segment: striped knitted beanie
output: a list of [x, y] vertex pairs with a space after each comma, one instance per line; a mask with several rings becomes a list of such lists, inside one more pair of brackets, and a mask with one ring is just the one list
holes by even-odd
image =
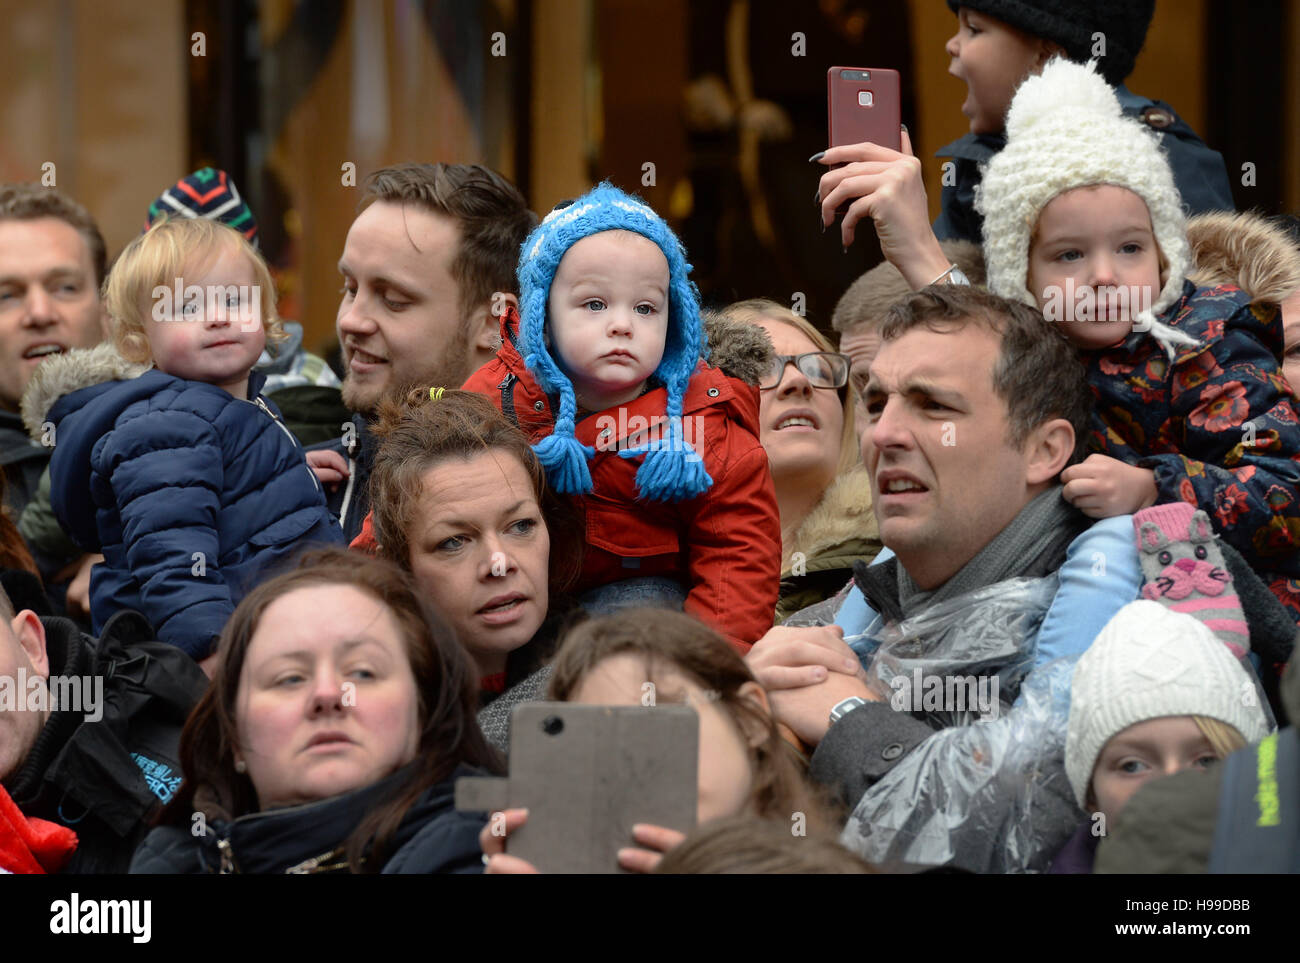
[[520, 287], [520, 341], [526, 365], [545, 392], [560, 396], [554, 431], [534, 447], [553, 488], [565, 494], [585, 494], [593, 489], [587, 461], [596, 454], [593, 447], [583, 445], [574, 437], [577, 406], [573, 385], [551, 354], [546, 339], [549, 291], [563, 255], [579, 240], [612, 229], [638, 233], [657, 244], [669, 266], [669, 316], [664, 355], [654, 373], [667, 389], [667, 431], [643, 446], [618, 452], [623, 458], [645, 457], [636, 474], [639, 495], [646, 500], [677, 501], [692, 498], [706, 491], [712, 484], [700, 457], [685, 441], [682, 426], [682, 403], [690, 379], [700, 359], [707, 356], [707, 344], [699, 309], [699, 292], [688, 276], [692, 269], [682, 245], [667, 223], [645, 203], [604, 182], [583, 196], [553, 209], [524, 242], [518, 272]]
[[1114, 91], [1096, 71], [1095, 61], [1083, 66], [1057, 57], [1038, 75], [1027, 78], [1017, 90], [1007, 114], [1007, 145], [990, 160], [975, 191], [975, 207], [984, 216], [983, 243], [990, 292], [1037, 307], [1037, 300], [1027, 287], [1029, 249], [1042, 209], [1059, 194], [1075, 188], [1108, 184], [1128, 189], [1143, 199], [1150, 215], [1155, 239], [1168, 265], [1166, 280], [1150, 308], [1135, 315], [1134, 330], [1150, 332], [1172, 358], [1179, 346], [1195, 346], [1195, 340], [1155, 318], [1179, 299], [1191, 260], [1184, 214], [1169, 162], [1160, 148], [1158, 135], [1123, 114]]
[[185, 177], [163, 192], [149, 207], [145, 231], [162, 217], [210, 218], [218, 221], [240, 232], [254, 247], [258, 246], [258, 225], [251, 211], [240, 195], [233, 181], [224, 170], [204, 168]]

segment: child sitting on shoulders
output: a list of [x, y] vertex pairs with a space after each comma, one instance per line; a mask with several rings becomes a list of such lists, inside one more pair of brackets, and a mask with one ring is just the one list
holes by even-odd
[[1279, 311], [1232, 284], [1200, 287], [1185, 279], [1191, 268], [1184, 213], [1169, 165], [1152, 133], [1123, 115], [1112, 88], [1089, 66], [1058, 60], [1020, 85], [1007, 116], [1008, 145], [989, 164], [976, 200], [984, 220], [984, 251], [991, 292], [1038, 306], [1078, 349], [1097, 402], [1087, 443], [1093, 455], [1062, 473], [1066, 499], [1094, 519], [1130, 514], [1154, 504], [1184, 501], [1203, 509], [1226, 541], [1235, 546], [1300, 622], [1300, 425], [1293, 396], [1278, 367], [1283, 348]]
[[57, 438], [51, 462], [52, 504], [60, 523], [85, 550], [105, 556], [91, 571], [91, 615], [96, 635], [117, 611], [133, 608], [148, 617], [161, 640], [177, 645], [199, 662], [209, 657], [226, 621], [244, 595], [271, 567], [307, 543], [342, 543], [343, 537], [301, 448], [259, 390], [266, 376], [252, 371], [267, 340], [281, 337], [272, 281], [265, 262], [237, 231], [206, 218], [161, 221], [126, 247], [105, 283], [105, 303], [112, 320], [112, 343], [51, 358], [35, 372], [22, 404], [32, 436]]
[[743, 652], [770, 628], [780, 580], [781, 531], [766, 452], [759, 442], [758, 390], [705, 364], [708, 348], [684, 249], [665, 221], [644, 203], [605, 183], [573, 202], [552, 212], [524, 243], [518, 272], [521, 286], [520, 312], [503, 318], [503, 344], [496, 358], [470, 377], [464, 388], [488, 395], [529, 434], [554, 490], [582, 500], [587, 547], [578, 592], [589, 592], [583, 603], [600, 610], [615, 602], [645, 600], [646, 591], [684, 604], [685, 610], [713, 626]]

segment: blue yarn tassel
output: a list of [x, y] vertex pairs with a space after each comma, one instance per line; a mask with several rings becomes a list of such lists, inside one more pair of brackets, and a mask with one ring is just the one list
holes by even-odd
[[696, 497], [709, 489], [713, 482], [704, 467], [702, 457], [684, 440], [680, 418], [671, 418], [669, 424], [669, 430], [656, 440], [636, 448], [618, 452], [621, 458], [631, 458], [644, 455], [645, 459], [635, 475], [640, 497], [647, 500], [670, 502], [684, 501]]
[[533, 448], [546, 473], [548, 481], [555, 491], [571, 495], [589, 493], [593, 487], [587, 460], [595, 455], [594, 447], [584, 446], [573, 436], [572, 429], [562, 434], [557, 423], [557, 431], [537, 443]]

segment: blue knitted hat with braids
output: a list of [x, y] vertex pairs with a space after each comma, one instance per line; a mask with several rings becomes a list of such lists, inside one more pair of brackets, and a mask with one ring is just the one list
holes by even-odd
[[681, 243], [665, 221], [646, 204], [605, 182], [576, 200], [552, 211], [524, 242], [518, 272], [520, 287], [520, 341], [526, 364], [545, 392], [559, 395], [560, 402], [553, 433], [534, 446], [553, 489], [566, 494], [586, 494], [593, 488], [587, 462], [595, 453], [594, 448], [582, 445], [574, 436], [577, 405], [572, 383], [548, 350], [545, 336], [550, 288], [562, 257], [576, 241], [605, 231], [624, 230], [637, 233], [657, 244], [669, 266], [669, 317], [663, 358], [654, 373], [667, 389], [666, 430], [643, 446], [618, 452], [622, 458], [645, 457], [635, 476], [640, 497], [652, 501], [679, 501], [697, 496], [713, 485], [699, 454], [686, 443], [682, 427], [682, 402], [689, 380], [701, 356], [707, 357], [707, 344], [700, 315], [698, 290], [688, 276], [691, 270]]

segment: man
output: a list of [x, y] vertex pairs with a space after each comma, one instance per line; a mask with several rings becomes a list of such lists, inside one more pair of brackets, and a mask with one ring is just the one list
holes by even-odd
[[339, 265], [344, 285], [336, 324], [344, 362], [343, 402], [355, 414], [342, 439], [316, 447], [339, 454], [332, 464], [317, 470], [322, 479], [335, 485], [329, 501], [350, 541], [357, 535], [368, 512], [368, 477], [374, 446], [368, 427], [382, 399], [399, 397], [412, 386], [459, 387], [472, 372], [494, 356], [500, 341], [500, 320], [510, 305], [517, 305], [516, 265], [520, 246], [537, 221], [519, 191], [499, 174], [479, 165], [409, 164], [376, 170], [366, 180], [358, 214], [349, 231]]
[[[179, 741], [182, 725], [207, 684], [202, 671], [178, 648], [153, 640], [152, 630], [140, 614], [126, 611], [109, 621], [100, 640], [94, 644], [68, 619], [38, 616], [31, 608], [16, 612], [7, 590], [0, 588], [0, 784], [27, 819], [42, 819], [74, 831], [78, 844], [69, 862], [56, 868], [75, 873], [122, 873], [160, 806], [171, 798], [180, 782]], [[27, 572], [4, 574], [6, 588], [28, 596], [40, 592]]]
[[[850, 379], [860, 396], [865, 387], [869, 366], [879, 348], [878, 328], [892, 305], [909, 294], [911, 289], [898, 270], [888, 261], [883, 261], [853, 282], [838, 301], [832, 315], [831, 326], [840, 336], [839, 351], [852, 359]], [[973, 285], [984, 285], [985, 279], [982, 251], [977, 244], [962, 240], [940, 241], [939, 248]]]
[[[878, 329], [882, 345], [871, 364], [859, 418], [862, 451], [883, 543], [895, 557], [855, 571], [855, 587], [836, 613], [848, 636], [868, 636], [850, 650], [836, 628], [773, 629], [746, 658], [770, 695], [775, 716], [812, 747], [812, 776], [835, 789], [854, 810], [843, 840], [871, 860], [953, 864], [975, 871], [1043, 868], [1078, 821], [1062, 765], [1070, 666], [1114, 612], [1137, 596], [1140, 577], [1130, 516], [1093, 524], [1062, 499], [1058, 475], [1074, 458], [1091, 403], [1083, 371], [1067, 342], [1033, 309], [966, 286], [935, 285], [896, 303]], [[925, 676], [966, 679], [994, 688], [982, 722], [915, 693]], [[859, 669], [858, 652], [874, 656], [871, 681]], [[881, 624], [864, 633], [879, 612]]]
[[31, 183], [0, 186], [0, 462], [8, 482], [6, 503], [16, 519], [37, 488], [51, 453], [50, 443], [43, 445], [29, 438], [18, 411], [22, 394], [36, 366], [48, 355], [98, 344], [106, 333], [106, 319], [99, 292], [106, 272], [106, 249], [102, 235], [86, 209], [58, 191]]

